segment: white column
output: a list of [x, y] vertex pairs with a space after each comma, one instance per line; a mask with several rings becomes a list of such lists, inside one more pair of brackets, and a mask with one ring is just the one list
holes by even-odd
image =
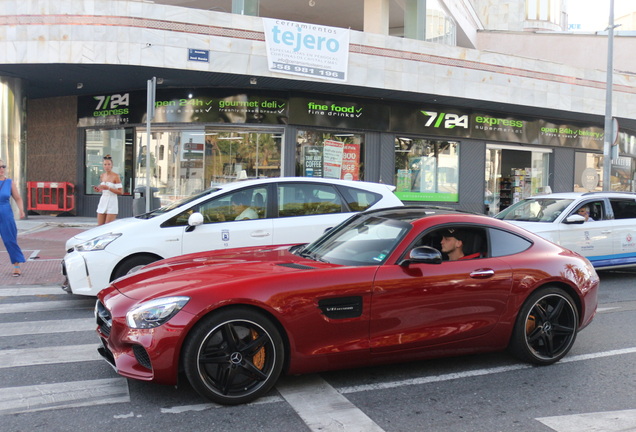
[[374, 33], [385, 35], [389, 35], [389, 0], [364, 0], [364, 19], [363, 32]]
[[[0, 76], [0, 157], [7, 165], [6, 173], [13, 181], [17, 187], [24, 202], [24, 211], [27, 212], [26, 177], [26, 98], [23, 87], [23, 81], [18, 78]], [[14, 206], [15, 219], [20, 218]]]
[[426, 14], [427, 16], [426, 0], [405, 0], [405, 12], [404, 21], [405, 25], [404, 36], [406, 38], [420, 40], [426, 40]]

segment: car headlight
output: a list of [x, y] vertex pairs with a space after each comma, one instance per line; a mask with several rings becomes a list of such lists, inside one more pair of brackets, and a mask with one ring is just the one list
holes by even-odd
[[126, 313], [126, 320], [127, 324], [130, 328], [143, 329], [154, 328], [163, 324], [169, 320], [189, 301], [189, 297], [178, 296], [174, 297], [161, 298], [145, 302]]
[[122, 235], [121, 233], [109, 233], [94, 238], [87, 241], [79, 244], [74, 247], [78, 251], [91, 251], [102, 250], [112, 242]]

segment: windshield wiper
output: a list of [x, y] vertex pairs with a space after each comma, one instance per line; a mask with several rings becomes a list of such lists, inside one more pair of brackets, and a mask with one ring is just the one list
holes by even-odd
[[289, 252], [293, 254], [301, 256], [300, 254], [301, 254], [308, 244], [297, 244], [299, 245], [295, 245], [289, 248]]
[[318, 253], [316, 253], [301, 251], [300, 254], [301, 257], [313, 260], [319, 262], [329, 263], [330, 262], [321, 257], [316, 254]]

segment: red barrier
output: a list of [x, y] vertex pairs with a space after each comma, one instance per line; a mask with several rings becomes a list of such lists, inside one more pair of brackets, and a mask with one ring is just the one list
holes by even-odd
[[64, 212], [73, 210], [75, 205], [74, 184], [67, 182], [27, 182], [27, 209], [37, 211], [57, 211]]

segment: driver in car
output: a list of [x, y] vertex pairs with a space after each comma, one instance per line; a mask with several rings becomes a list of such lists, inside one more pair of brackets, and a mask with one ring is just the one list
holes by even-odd
[[450, 261], [472, 259], [477, 258], [481, 255], [479, 252], [468, 255], [465, 255], [463, 249], [466, 238], [466, 233], [456, 228], [450, 228], [442, 231], [441, 247], [441, 251], [447, 254]]

